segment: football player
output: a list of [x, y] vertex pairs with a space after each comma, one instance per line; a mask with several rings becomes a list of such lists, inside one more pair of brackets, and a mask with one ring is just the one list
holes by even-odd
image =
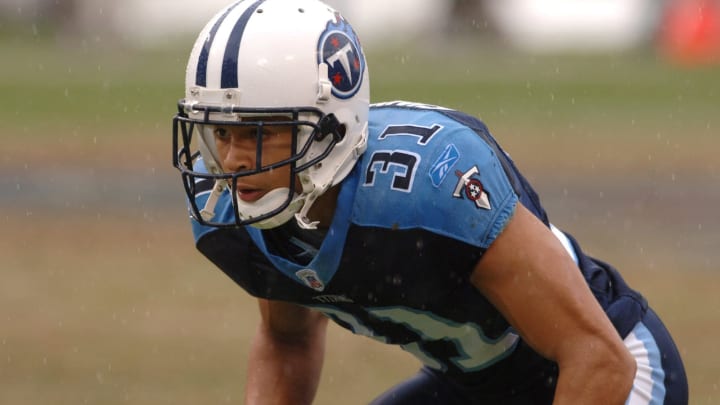
[[480, 120], [452, 109], [401, 101], [370, 105], [368, 67], [357, 35], [339, 12], [316, 0], [239, 0], [220, 11], [200, 33], [188, 61], [185, 93], [174, 121], [174, 165], [182, 174], [197, 249], [258, 301], [262, 320], [250, 351], [246, 403], [311, 404], [318, 387], [328, 319], [355, 333], [406, 349], [423, 364], [419, 373], [376, 398], [375, 404], [687, 404], [687, 382], [681, 359], [668, 331], [640, 294], [628, 287], [614, 267], [585, 255], [575, 239], [552, 224], [533, 189]]

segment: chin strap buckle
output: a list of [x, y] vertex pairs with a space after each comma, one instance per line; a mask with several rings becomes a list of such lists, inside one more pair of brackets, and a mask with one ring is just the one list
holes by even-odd
[[330, 101], [331, 96], [332, 92], [332, 84], [328, 78], [329, 77], [328, 70], [328, 65], [325, 63], [320, 63], [318, 71], [318, 92], [316, 100], [317, 104], [325, 104]]

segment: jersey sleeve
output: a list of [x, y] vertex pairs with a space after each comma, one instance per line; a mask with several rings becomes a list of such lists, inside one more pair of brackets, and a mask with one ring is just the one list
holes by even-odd
[[[370, 146], [363, 157], [361, 179], [356, 197], [353, 221], [360, 224], [398, 229], [422, 228], [444, 236], [453, 238], [484, 249], [488, 248], [503, 229], [513, 214], [518, 201], [518, 197], [498, 155], [500, 151], [481, 128], [469, 128], [446, 114], [430, 111], [383, 110], [376, 113], [371, 123]], [[387, 122], [407, 122], [411, 124], [388, 125]]]

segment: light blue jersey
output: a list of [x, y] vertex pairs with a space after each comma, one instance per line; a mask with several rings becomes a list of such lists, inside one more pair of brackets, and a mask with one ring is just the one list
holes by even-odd
[[[648, 309], [643, 297], [629, 288], [613, 268], [584, 254], [574, 239], [551, 225], [536, 193], [480, 121], [460, 112], [433, 106], [397, 102], [373, 105], [370, 114], [368, 148], [341, 186], [334, 218], [326, 234], [314, 242], [307, 240], [293, 223], [268, 231], [254, 228], [216, 229], [193, 223], [198, 249], [248, 292], [257, 297], [296, 303], [319, 310], [344, 328], [383, 342], [398, 345], [415, 356], [430, 370], [479, 391], [508, 389], [527, 379], [529, 373], [555, 373], [554, 365], [530, 349], [493, 305], [468, 280], [478, 261], [511, 219], [518, 204], [523, 204], [554, 232], [572, 256], [601, 306], [605, 309], [621, 336], [629, 336]], [[221, 218], [233, 218], [232, 205], [226, 192], [219, 201], [215, 213]], [[208, 194], [198, 193], [199, 207]]]

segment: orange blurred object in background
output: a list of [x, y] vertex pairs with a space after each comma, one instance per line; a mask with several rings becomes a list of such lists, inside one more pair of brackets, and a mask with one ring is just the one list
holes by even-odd
[[660, 29], [659, 45], [663, 54], [673, 61], [685, 65], [703, 65], [720, 63], [720, 0], [673, 0], [668, 4]]

